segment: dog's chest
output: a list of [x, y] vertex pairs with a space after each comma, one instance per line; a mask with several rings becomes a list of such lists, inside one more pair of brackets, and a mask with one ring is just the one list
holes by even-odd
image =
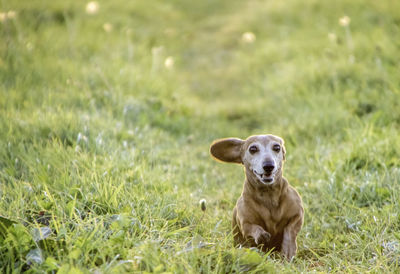
[[265, 227], [264, 227], [267, 231], [273, 235], [277, 234], [278, 232], [283, 230], [284, 226], [286, 225], [288, 221], [284, 213], [283, 215], [284, 210], [283, 208], [278, 206], [274, 207], [266, 207], [264, 206], [260, 208], [259, 214]]
[[265, 207], [267, 209], [273, 210], [279, 207], [279, 195], [272, 195], [268, 193], [265, 193], [261, 192], [256, 194], [255, 200], [261, 207]]

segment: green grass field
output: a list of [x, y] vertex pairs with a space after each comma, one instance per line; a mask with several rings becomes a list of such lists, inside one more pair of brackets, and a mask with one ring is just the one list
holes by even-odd
[[[116, 273], [123, 272], [219, 273], [246, 272], [290, 273], [294, 272], [383, 273], [400, 272], [400, 58], [400, 1], [347, 0], [329, 1], [305, 0], [271, 1], [252, 0], [190, 1], [176, 0], [100, 1], [86, 10], [86, 1], [0, 0], [0, 272]], [[233, 248], [230, 229], [231, 211], [241, 191], [244, 175], [241, 166], [216, 163], [208, 154], [209, 145], [214, 139], [233, 136], [242, 138], [263, 132], [278, 135], [285, 139], [287, 152], [285, 175], [302, 196], [305, 209], [305, 222], [298, 239], [298, 254], [290, 264], [271, 254], [264, 254], [254, 250]], [[207, 199], [207, 210], [203, 213], [199, 206], [200, 199]]]

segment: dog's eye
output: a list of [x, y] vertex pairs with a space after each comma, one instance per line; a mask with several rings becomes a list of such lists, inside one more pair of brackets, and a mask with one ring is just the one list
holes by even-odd
[[254, 145], [250, 147], [249, 150], [250, 153], [253, 154], [257, 152], [258, 152], [258, 147]]
[[279, 152], [281, 148], [279, 144], [278, 146], [277, 144], [273, 146], [273, 150], [276, 152]]

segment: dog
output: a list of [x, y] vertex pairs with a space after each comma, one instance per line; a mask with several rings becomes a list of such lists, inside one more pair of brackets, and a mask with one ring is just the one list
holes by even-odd
[[225, 162], [243, 164], [245, 172], [245, 180], [243, 190], [233, 210], [232, 226], [235, 246], [246, 247], [259, 247], [262, 251], [274, 250], [280, 252], [287, 260], [291, 261], [295, 255], [297, 250], [296, 238], [302, 226], [304, 211], [301, 198], [297, 191], [289, 185], [288, 181], [282, 176], [286, 152], [283, 139], [273, 135], [256, 135], [243, 140], [235, 138], [227, 138], [214, 141], [210, 148], [211, 155], [218, 160]]

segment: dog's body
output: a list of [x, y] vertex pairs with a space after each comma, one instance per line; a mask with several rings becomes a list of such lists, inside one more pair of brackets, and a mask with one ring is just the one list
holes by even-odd
[[294, 188], [292, 188], [282, 174], [285, 157], [285, 149], [281, 138], [271, 135], [256, 135], [244, 140], [229, 138], [215, 141], [210, 148], [210, 152], [215, 158], [227, 162], [240, 163], [244, 165], [246, 177], [242, 194], [238, 200], [233, 212], [232, 224], [235, 246], [255, 247], [260, 246], [265, 251], [271, 249], [278, 251], [290, 261], [297, 251], [296, 237], [301, 228], [303, 221], [303, 210], [301, 198]]

